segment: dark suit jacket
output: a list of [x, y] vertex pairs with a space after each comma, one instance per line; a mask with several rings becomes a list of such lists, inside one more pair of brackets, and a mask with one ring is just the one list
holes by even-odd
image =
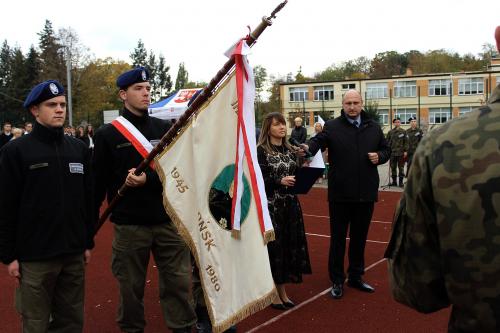
[[314, 154], [320, 149], [328, 148], [328, 160], [330, 165], [328, 177], [328, 195], [329, 201], [350, 202], [373, 202], [378, 200], [379, 177], [377, 167], [368, 158], [368, 152], [377, 152], [379, 156], [379, 164], [385, 163], [390, 157], [390, 149], [379, 125], [362, 111], [361, 116], [361, 124], [359, 128], [349, 123], [343, 111], [340, 117], [327, 121], [322, 131], [308, 141], [309, 150]]

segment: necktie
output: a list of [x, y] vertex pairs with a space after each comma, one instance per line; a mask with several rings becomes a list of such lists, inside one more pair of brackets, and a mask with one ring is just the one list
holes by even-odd
[[358, 127], [358, 123], [355, 119], [355, 121], [353, 121], [353, 125], [357, 127]]

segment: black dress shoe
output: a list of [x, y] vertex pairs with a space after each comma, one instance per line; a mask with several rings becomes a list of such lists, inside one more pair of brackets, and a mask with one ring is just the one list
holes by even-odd
[[332, 291], [331, 289], [331, 294], [334, 299], [338, 299], [342, 298], [343, 294], [343, 284], [339, 283], [340, 284], [333, 284]]
[[290, 300], [286, 302], [283, 302], [283, 305], [287, 308], [293, 308], [295, 305], [296, 304], [292, 301]]
[[287, 309], [284, 304], [279, 303], [277, 304], [272, 303], [271, 306], [273, 308], [277, 310], [287, 310]]
[[347, 283], [349, 287], [351, 287], [359, 290], [365, 292], [373, 293], [375, 290], [375, 288], [374, 288], [367, 283], [365, 282], [361, 279], [349, 279]]

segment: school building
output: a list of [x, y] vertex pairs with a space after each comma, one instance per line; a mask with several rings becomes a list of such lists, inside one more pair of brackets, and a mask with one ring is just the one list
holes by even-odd
[[385, 133], [391, 129], [393, 118], [400, 118], [402, 123], [406, 128], [410, 117], [416, 117], [420, 127], [425, 131], [444, 123], [451, 119], [462, 115], [485, 103], [495, 88], [500, 82], [500, 58], [493, 58], [489, 66], [483, 71], [413, 75], [409, 69], [405, 75], [374, 79], [360, 79], [322, 82], [284, 83], [280, 84], [280, 95], [281, 111], [287, 120], [290, 133], [294, 125], [293, 119], [299, 115], [303, 119], [309, 135], [313, 132], [313, 127], [319, 114], [339, 117], [342, 106], [342, 96], [348, 89], [357, 89], [363, 97], [365, 105], [377, 105], [380, 116], [380, 123]]

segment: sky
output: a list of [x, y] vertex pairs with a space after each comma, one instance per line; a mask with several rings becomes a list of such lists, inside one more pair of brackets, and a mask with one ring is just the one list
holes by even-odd
[[[311, 76], [333, 64], [363, 56], [371, 58], [377, 53], [392, 50], [403, 52], [418, 50], [422, 52], [437, 49], [444, 49], [462, 54], [479, 54], [484, 43], [495, 44], [493, 36], [495, 27], [500, 24], [500, 0], [412, 0], [345, 1], [325, 0], [289, 0], [272, 25], [262, 34], [249, 57], [251, 64], [264, 66], [268, 73], [277, 76], [283, 76], [290, 72], [294, 74], [301, 68], [304, 75]], [[139, 38], [143, 41], [147, 50], [164, 56], [174, 80], [180, 62], [184, 62], [191, 81], [209, 81], [227, 60], [223, 54], [233, 43], [248, 34], [248, 25], [253, 29], [279, 4], [281, 0], [200, 0], [180, 1], [150, 0], [146, 1], [114, 0], [59, 1], [21, 0], [3, 2], [0, 24], [0, 42], [6, 39], [10, 46], [19, 46], [26, 54], [31, 44], [38, 45], [38, 33], [42, 30], [46, 19], [51, 21], [55, 30], [69, 27], [76, 31], [82, 44], [88, 47], [95, 58], [111, 57], [115, 59], [130, 62], [129, 55], [137, 45]]]

